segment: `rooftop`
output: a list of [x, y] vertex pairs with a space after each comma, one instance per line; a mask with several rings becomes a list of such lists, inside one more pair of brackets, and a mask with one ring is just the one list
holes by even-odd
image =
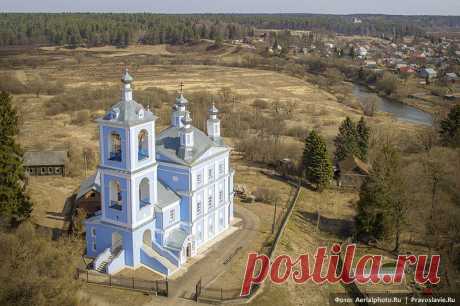
[[168, 206], [178, 201], [180, 201], [180, 197], [171, 189], [165, 185], [159, 180], [158, 181], [157, 187], [158, 197], [158, 201], [157, 206], [161, 208], [167, 207]]
[[156, 148], [157, 152], [163, 155], [172, 161], [176, 163], [187, 165], [192, 164], [209, 149], [212, 147], [219, 147], [226, 148], [222, 143], [214, 142], [202, 131], [195, 127], [191, 126], [190, 128], [194, 134], [194, 141], [192, 149], [190, 158], [186, 160], [182, 158], [179, 154], [180, 142], [180, 135], [179, 137], [180, 128], [172, 126], [159, 133], [157, 137], [156, 144]]
[[67, 159], [67, 151], [61, 150], [63, 151], [28, 151], [24, 153], [24, 166], [63, 166]]

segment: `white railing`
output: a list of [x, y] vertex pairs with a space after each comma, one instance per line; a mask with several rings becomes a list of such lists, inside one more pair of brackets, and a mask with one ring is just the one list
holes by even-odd
[[110, 248], [108, 248], [103, 251], [103, 252], [98, 255], [94, 261], [94, 269], [97, 269], [104, 261], [108, 261], [109, 258], [111, 254], [111, 252]]
[[107, 273], [110, 274], [114, 274], [118, 272], [124, 268], [125, 264], [125, 253], [124, 249], [121, 249], [118, 253], [110, 262], [107, 267]]

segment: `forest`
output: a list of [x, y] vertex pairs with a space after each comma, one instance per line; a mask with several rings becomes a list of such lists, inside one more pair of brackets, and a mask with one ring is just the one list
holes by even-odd
[[[70, 47], [111, 45], [122, 47], [135, 43], [148, 44], [181, 44], [201, 39], [221, 40], [226, 39], [240, 39], [247, 36], [252, 37], [255, 29], [276, 29], [311, 30], [348, 35], [367, 35], [383, 37], [388, 37], [410, 35], [425, 36], [427, 32], [442, 31], [452, 31], [460, 28], [460, 17], [450, 16], [400, 16], [378, 15], [324, 15], [302, 14], [195, 14], [173, 15], [146, 13], [1, 13], [0, 18], [0, 46], [31, 45], [66, 45]], [[360, 18], [361, 23], [353, 23], [353, 17]]]

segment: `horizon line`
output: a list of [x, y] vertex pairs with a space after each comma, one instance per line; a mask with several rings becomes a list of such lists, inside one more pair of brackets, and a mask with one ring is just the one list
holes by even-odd
[[120, 10], [98, 11], [83, 11], [78, 10], [62, 11], [45, 11], [0, 11], [0, 14], [145, 14], [168, 15], [321, 15], [344, 16], [401, 16], [412, 17], [410, 16], [418, 17], [425, 16], [448, 17], [460, 17], [460, 15], [451, 14], [427, 14], [423, 13], [417, 14], [406, 14], [398, 13], [400, 14], [382, 13], [322, 13], [300, 12], [252, 12], [254, 13], [246, 12], [164, 12], [142, 11], [124, 11]]

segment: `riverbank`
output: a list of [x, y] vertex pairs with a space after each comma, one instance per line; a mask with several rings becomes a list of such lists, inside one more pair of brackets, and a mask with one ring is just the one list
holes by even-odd
[[369, 91], [380, 97], [380, 98], [399, 103], [405, 104], [421, 111], [429, 114], [434, 115], [447, 109], [451, 107], [456, 102], [446, 100], [436, 96], [427, 94], [425, 98], [416, 97], [416, 94], [410, 94], [405, 98], [401, 99], [397, 99], [393, 97], [383, 94], [377, 90], [375, 86], [370, 85], [366, 83], [347, 79], [345, 81], [355, 85], [364, 87]]
[[375, 91], [370, 90], [368, 86], [364, 86], [352, 83], [352, 92], [353, 96], [357, 99], [360, 104], [364, 105], [370, 101], [374, 101], [377, 105], [376, 106], [378, 111], [388, 113], [392, 115], [396, 118], [403, 121], [419, 124], [427, 125], [431, 125], [433, 120], [432, 115], [429, 113], [395, 99], [389, 99], [382, 95], [378, 95]]

